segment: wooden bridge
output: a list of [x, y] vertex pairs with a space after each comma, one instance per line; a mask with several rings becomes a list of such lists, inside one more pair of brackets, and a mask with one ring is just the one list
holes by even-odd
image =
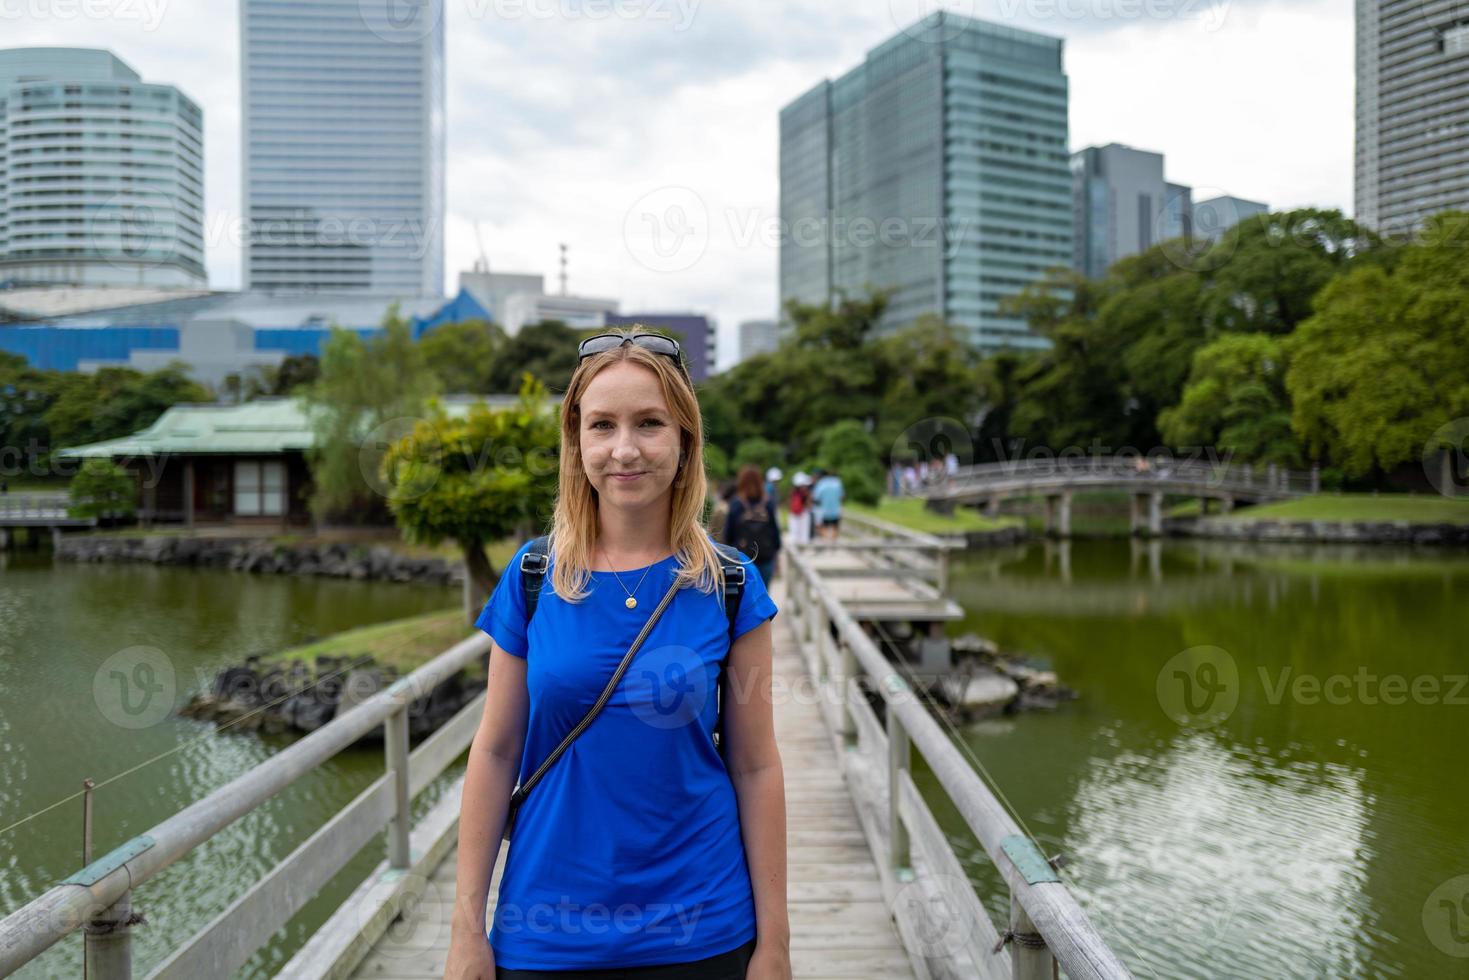
[[77, 518], [70, 516], [68, 508], [69, 499], [66, 493], [42, 493], [8, 494], [0, 495], [0, 550], [9, 544], [11, 532], [18, 528], [50, 529], [54, 541], [64, 528], [89, 528], [97, 526], [97, 518]]
[[[793, 967], [796, 977], [1051, 978], [1058, 966], [1072, 979], [1129, 977], [1043, 853], [1007, 813], [907, 681], [903, 666], [889, 662], [842, 597], [876, 617], [948, 616], [951, 603], [936, 586], [947, 577], [946, 546], [883, 525], [867, 524], [862, 535], [785, 550], [784, 572], [770, 584], [776, 603], [773, 698], [786, 780], [788, 835], [788, 893]], [[465, 752], [479, 722], [483, 695], [414, 750], [408, 744], [408, 709], [436, 686], [488, 653], [489, 638], [476, 633], [410, 675], [201, 800], [86, 867], [0, 922], [0, 976], [8, 975], [84, 924], [90, 980], [131, 978], [131, 940], [133, 891], [206, 840], [378, 726], [385, 726], [385, 774], [149, 973], [149, 977], [208, 978], [230, 976], [378, 833], [387, 828], [387, 857], [280, 971], [279, 977], [441, 977], [449, 939], [462, 778], [414, 823], [411, 800]], [[1009, 888], [1009, 921], [993, 922], [909, 771], [914, 748], [924, 756], [952, 810], [960, 814]], [[504, 855], [503, 844], [490, 892], [493, 903]]]
[[1265, 502], [1320, 492], [1319, 470], [1293, 471], [1271, 465], [1258, 470], [1249, 464], [1237, 465], [1211, 461], [1154, 459], [1141, 456], [1074, 457], [1061, 456], [964, 466], [939, 481], [909, 492], [927, 498], [933, 508], [946, 512], [959, 505], [982, 506], [992, 517], [1006, 498], [1040, 496], [1046, 500], [1046, 531], [1061, 537], [1070, 536], [1072, 495], [1077, 491], [1121, 491], [1130, 494], [1132, 532], [1158, 535], [1162, 533], [1163, 501], [1167, 495], [1199, 498], [1205, 514], [1211, 501], [1218, 501], [1222, 511], [1229, 512], [1238, 502]]

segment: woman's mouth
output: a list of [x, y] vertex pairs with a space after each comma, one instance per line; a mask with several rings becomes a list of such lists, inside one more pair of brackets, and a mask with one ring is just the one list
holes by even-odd
[[621, 473], [616, 473], [612, 474], [613, 479], [619, 482], [631, 482], [645, 475], [646, 471], [637, 471], [639, 472], [625, 474]]

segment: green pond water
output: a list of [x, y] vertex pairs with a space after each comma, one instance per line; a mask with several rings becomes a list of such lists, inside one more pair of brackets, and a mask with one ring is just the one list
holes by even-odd
[[[1082, 696], [1055, 711], [992, 719], [964, 729], [960, 738], [1048, 854], [1068, 854], [1066, 877], [1102, 932], [1138, 977], [1469, 977], [1469, 876], [1469, 784], [1464, 768], [1469, 721], [1465, 627], [1469, 601], [1469, 556], [1445, 552], [1105, 540], [1033, 544], [954, 557], [951, 589], [968, 614], [951, 632], [973, 631], [1050, 665]], [[78, 868], [81, 801], [41, 812], [96, 778], [97, 854], [135, 836], [280, 750], [287, 740], [215, 733], [212, 726], [122, 704], [112, 692], [118, 662], [136, 666], [139, 646], [158, 652], [173, 670], [173, 702], [180, 703], [225, 664], [354, 626], [452, 606], [459, 593], [442, 588], [115, 565], [52, 564], [44, 552], [0, 558], [0, 913], [10, 912]], [[383, 771], [378, 751], [345, 752], [139, 889], [135, 898], [149, 920], [135, 935], [135, 965], [140, 976], [226, 906]], [[373, 843], [241, 973], [269, 977], [382, 856], [381, 840]], [[986, 860], [919, 764], [916, 774], [995, 918], [1003, 917], [1007, 900]], [[73, 934], [20, 976], [79, 976], [81, 939]]]
[[[290, 739], [215, 732], [214, 725], [175, 717], [168, 709], [209, 684], [215, 671], [252, 653], [282, 649], [348, 628], [454, 606], [458, 589], [135, 565], [55, 563], [44, 552], [0, 554], [0, 914], [8, 914], [81, 867], [81, 799], [46, 808], [79, 792], [83, 778], [94, 778], [95, 852], [98, 857], [247, 771], [289, 743]], [[134, 892], [134, 904], [148, 919], [134, 934], [134, 971], [140, 977], [215, 916], [383, 772], [382, 752], [356, 748], [343, 753], [225, 830]], [[250, 962], [240, 976], [270, 977], [385, 854], [381, 835]], [[24, 977], [81, 977], [81, 939], [75, 932], [19, 973]], [[421, 811], [438, 791], [432, 787], [416, 801]]]
[[[1439, 551], [1093, 540], [1029, 545], [955, 557], [952, 590], [967, 612], [950, 634], [973, 631], [1049, 664], [1082, 696], [1051, 713], [1029, 713], [974, 723], [960, 737], [1048, 855], [1063, 851], [1072, 862], [1064, 873], [1102, 933], [1138, 977], [1469, 977], [1469, 782], [1464, 771], [1469, 732], [1469, 555]], [[997, 922], [1007, 909], [1006, 893], [955, 812], [940, 815]], [[923, 771], [926, 797], [936, 799], [932, 777]]]

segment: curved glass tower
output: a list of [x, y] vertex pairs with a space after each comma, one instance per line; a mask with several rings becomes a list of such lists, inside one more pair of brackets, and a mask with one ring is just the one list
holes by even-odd
[[203, 172], [202, 111], [173, 86], [143, 83], [135, 71], [106, 50], [60, 48], [0, 49], [0, 284], [31, 285], [128, 286], [195, 288], [206, 286], [203, 252]]

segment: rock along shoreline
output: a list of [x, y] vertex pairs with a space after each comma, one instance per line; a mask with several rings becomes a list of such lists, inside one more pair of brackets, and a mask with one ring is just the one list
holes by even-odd
[[[391, 686], [399, 677], [397, 671], [361, 657], [320, 656], [311, 667], [302, 661], [272, 662], [253, 654], [241, 665], [220, 670], [210, 690], [197, 693], [177, 712], [184, 717], [211, 722], [228, 731], [269, 735], [310, 734]], [[459, 671], [423, 697], [412, 701], [408, 709], [410, 738], [418, 738], [433, 733], [479, 695], [483, 686], [483, 675], [476, 678], [468, 671]], [[358, 743], [381, 743], [382, 725], [363, 737]]]
[[461, 585], [464, 579], [463, 563], [455, 559], [407, 557], [384, 545], [366, 545], [337, 542], [290, 545], [254, 538], [155, 536], [63, 536], [56, 546], [55, 559], [78, 562], [130, 562], [216, 568], [259, 574], [318, 576], [363, 580], [450, 585]]

